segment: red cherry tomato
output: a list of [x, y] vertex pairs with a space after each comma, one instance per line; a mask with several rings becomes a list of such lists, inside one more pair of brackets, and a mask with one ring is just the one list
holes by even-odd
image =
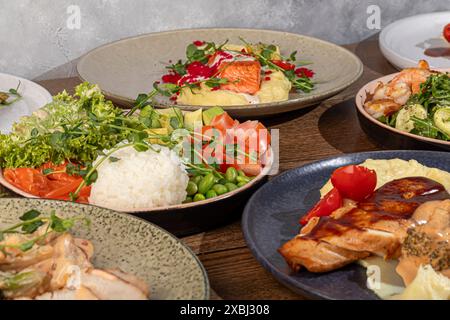
[[295, 65], [281, 60], [271, 60], [272, 63], [285, 70], [293, 70], [295, 69]]
[[446, 41], [450, 42], [450, 23], [446, 25], [443, 30], [443, 35], [446, 40]]
[[356, 201], [361, 201], [365, 199], [374, 192], [377, 182], [376, 172], [361, 166], [353, 165], [349, 165], [336, 169], [331, 176], [331, 181], [334, 187], [339, 190], [340, 194], [344, 197]]
[[304, 225], [308, 223], [311, 218], [316, 217], [328, 216], [334, 211], [342, 207], [343, 202], [341, 196], [339, 192], [336, 188], [334, 188], [324, 196], [308, 213], [301, 218], [300, 224]]

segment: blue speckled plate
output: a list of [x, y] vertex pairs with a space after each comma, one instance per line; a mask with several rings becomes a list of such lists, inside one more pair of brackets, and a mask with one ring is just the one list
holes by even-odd
[[346, 267], [332, 272], [321, 274], [315, 274], [303, 270], [297, 273], [292, 272], [281, 256], [277, 251], [279, 247], [298, 233], [299, 227], [298, 221], [302, 214], [309, 210], [319, 199], [319, 190], [326, 182], [335, 169], [344, 165], [361, 163], [367, 159], [389, 159], [398, 158], [406, 160], [414, 159], [427, 166], [450, 171], [450, 154], [446, 152], [422, 151], [379, 151], [349, 154], [323, 160], [290, 170], [276, 177], [257, 191], [250, 199], [244, 211], [242, 222], [243, 233], [250, 249], [258, 261], [280, 282], [294, 291], [307, 297], [319, 299], [377, 299], [374, 293], [366, 288], [366, 280], [365, 269], [355, 264]]

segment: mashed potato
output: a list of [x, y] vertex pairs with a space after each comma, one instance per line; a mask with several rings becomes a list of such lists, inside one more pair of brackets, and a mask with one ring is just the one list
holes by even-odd
[[413, 281], [409, 284], [401, 294], [392, 297], [392, 299], [405, 300], [450, 300], [450, 279], [435, 271], [430, 265], [426, 265], [419, 268], [417, 275]]
[[221, 105], [219, 106], [242, 105], [261, 103], [266, 103], [271, 102], [284, 101], [288, 99], [289, 92], [291, 89], [291, 83], [281, 71], [275, 71], [270, 74], [270, 80], [262, 80], [260, 90], [254, 95], [243, 94], [227, 90], [213, 90], [202, 83], [201, 88], [192, 90], [189, 88], [183, 88], [177, 100], [179, 104], [189, 105], [210, 106]]
[[[415, 160], [410, 160], [408, 161], [399, 159], [381, 160], [368, 159], [360, 165], [376, 171], [377, 175], [377, 189], [386, 183], [390, 181], [407, 177], [426, 177], [438, 182], [444, 186], [449, 193], [450, 191], [450, 173], [436, 168], [430, 168], [421, 164]], [[331, 181], [329, 180], [320, 191], [322, 197], [332, 189]]]

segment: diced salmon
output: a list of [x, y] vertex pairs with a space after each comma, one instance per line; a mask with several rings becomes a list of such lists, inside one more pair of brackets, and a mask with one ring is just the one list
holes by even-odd
[[220, 69], [219, 77], [224, 78], [228, 80], [228, 84], [221, 85], [221, 89], [229, 90], [240, 93], [254, 94], [258, 92], [260, 88], [261, 74], [261, 66], [258, 61], [237, 61], [233, 62], [225, 62], [221, 64]]

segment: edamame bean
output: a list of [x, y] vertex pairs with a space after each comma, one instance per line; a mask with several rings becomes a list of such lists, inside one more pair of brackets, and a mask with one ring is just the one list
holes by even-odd
[[233, 191], [233, 190], [237, 189], [237, 186], [233, 183], [228, 182], [228, 183], [225, 184], [225, 185], [229, 192]]
[[193, 201], [192, 197], [188, 197], [190, 196], [186, 197], [186, 199], [182, 202], [185, 203], [189, 203]]
[[245, 185], [246, 184], [248, 183], [244, 181], [240, 181], [242, 182], [238, 182], [237, 187], [241, 187]]
[[238, 174], [237, 170], [233, 167], [228, 167], [225, 174], [225, 179], [232, 183], [234, 183]]
[[246, 175], [244, 171], [242, 170], [238, 170], [237, 173], [238, 171], [238, 176], [245, 177], [246, 177]]
[[217, 193], [213, 190], [211, 189], [206, 192], [206, 197], [207, 199], [212, 198], [217, 196]]
[[203, 177], [200, 175], [196, 175], [198, 176], [193, 176], [195, 177], [191, 178], [191, 182], [192, 180], [195, 184], [199, 185], [198, 184], [201, 180]]
[[204, 195], [200, 193], [199, 193], [195, 194], [195, 195], [193, 199], [194, 202], [201, 201], [206, 199]]
[[196, 183], [192, 181], [189, 181], [186, 189], [188, 195], [191, 196], [195, 195], [198, 191], [198, 187]]
[[217, 195], [221, 195], [227, 192], [228, 192], [228, 190], [226, 186], [222, 184], [216, 184], [212, 187], [213, 189], [217, 194]]
[[243, 182], [246, 183], [250, 181], [248, 177], [241, 176], [237, 176], [239, 177], [236, 177], [236, 181], [239, 183]]
[[198, 192], [202, 194], [206, 194], [207, 191], [211, 189], [211, 188], [214, 184], [214, 176], [212, 173], [208, 173], [207, 175], [203, 177], [203, 178], [198, 184]]

